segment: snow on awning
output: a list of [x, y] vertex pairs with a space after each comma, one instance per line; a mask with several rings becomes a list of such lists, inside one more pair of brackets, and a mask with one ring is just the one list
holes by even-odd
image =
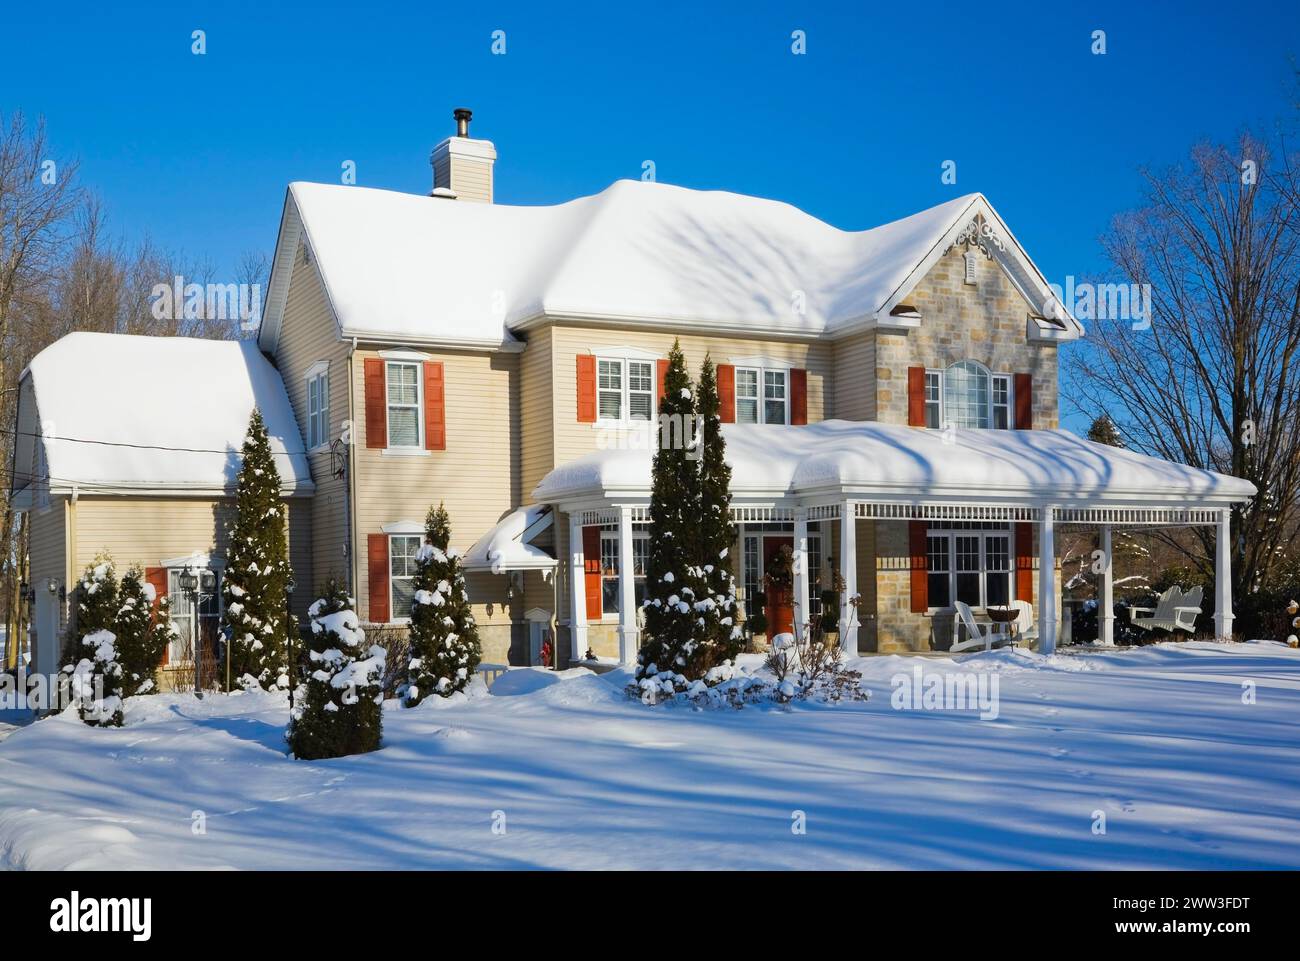
[[470, 570], [488, 570], [495, 574], [516, 570], [550, 570], [557, 565], [556, 559], [530, 542], [553, 524], [554, 513], [548, 505], [532, 505], [512, 511], [473, 545], [463, 558], [463, 566]]
[[[1017, 501], [1069, 505], [1104, 503], [1226, 505], [1253, 497], [1257, 488], [1246, 480], [1091, 442], [1064, 430], [926, 430], [890, 424], [828, 420], [805, 426], [726, 425], [727, 459], [733, 470], [732, 491], [736, 499], [810, 499], [835, 496], [863, 499], [957, 498], [1002, 503]], [[578, 501], [595, 497], [648, 497], [652, 451], [645, 444], [639, 449], [599, 450], [552, 469], [532, 493], [538, 502]]]
[[239, 465], [239, 455], [255, 405], [262, 413], [284, 493], [307, 494], [314, 489], [302, 437], [280, 374], [252, 342], [78, 332], [63, 337], [34, 356], [28, 368], [39, 415], [51, 490], [162, 491], [233, 492]]

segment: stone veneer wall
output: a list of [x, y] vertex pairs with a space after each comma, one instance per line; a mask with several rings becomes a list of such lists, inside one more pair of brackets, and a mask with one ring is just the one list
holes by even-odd
[[[978, 253], [974, 284], [964, 283], [964, 246], [948, 250], [907, 299], [922, 315], [921, 327], [902, 333], [876, 332], [876, 415], [882, 423], [908, 423], [907, 367], [943, 368], [967, 358], [982, 362], [994, 373], [1030, 373], [1033, 378], [1033, 415], [1035, 428], [1058, 427], [1058, 357], [1056, 345], [1030, 343], [1025, 335], [1030, 308], [995, 260]], [[904, 522], [861, 522], [858, 533], [859, 542], [875, 544], [873, 606], [867, 609], [868, 591], [864, 588], [864, 617], [859, 643], [862, 651], [945, 650], [951, 641], [952, 616], [914, 613], [910, 610], [910, 587], [908, 525]], [[860, 581], [873, 566], [859, 566]]]

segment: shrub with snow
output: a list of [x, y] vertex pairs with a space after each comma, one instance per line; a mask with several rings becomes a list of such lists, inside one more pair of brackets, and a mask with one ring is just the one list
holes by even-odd
[[450, 696], [468, 686], [481, 660], [481, 646], [467, 596], [459, 555], [449, 547], [451, 533], [448, 513], [443, 505], [430, 509], [426, 519], [426, 542], [418, 551], [413, 582], [414, 595], [409, 632], [409, 657], [402, 699], [405, 706], [413, 707], [430, 695]]
[[83, 721], [92, 726], [122, 726], [123, 720], [122, 667], [118, 660], [115, 636], [110, 630], [101, 629], [82, 636], [79, 644], [84, 655], [71, 670], [71, 689], [74, 702]]
[[118, 659], [123, 669], [123, 697], [158, 692], [156, 674], [165, 648], [174, 630], [169, 618], [160, 623], [154, 616], [154, 588], [145, 582], [143, 571], [133, 566], [122, 579], [118, 594], [118, 609], [114, 629]]
[[290, 725], [286, 737], [294, 756], [300, 759], [320, 759], [363, 753], [378, 749], [382, 740], [383, 681], [387, 651], [380, 645], [367, 645], [365, 634], [360, 628], [353, 598], [333, 580], [326, 587], [325, 596], [315, 601], [310, 608], [311, 634], [308, 650], [309, 672], [305, 683], [295, 689]]
[[235, 519], [229, 528], [230, 545], [222, 584], [223, 604], [222, 629], [230, 645], [231, 685], [241, 688], [288, 688], [287, 639], [298, 627], [287, 611], [287, 586], [292, 577], [288, 561], [285, 506], [281, 498], [281, 483], [261, 413], [254, 408], [241, 454], [241, 467], [238, 475]]

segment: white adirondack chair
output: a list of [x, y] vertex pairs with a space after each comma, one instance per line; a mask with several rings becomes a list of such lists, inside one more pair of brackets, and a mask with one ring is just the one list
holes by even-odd
[[990, 650], [995, 645], [1011, 643], [1010, 635], [999, 632], [996, 625], [988, 625], [982, 626], [977, 623], [969, 606], [958, 600], [955, 605], [959, 622], [966, 628], [967, 640], [958, 642], [956, 639], [949, 649], [951, 654], [983, 647], [984, 650]]
[[1020, 642], [1026, 642], [1037, 639], [1038, 635], [1037, 625], [1034, 620], [1032, 605], [1028, 601], [1016, 599], [1011, 602], [1011, 606], [1020, 612], [1015, 622], [1016, 632], [1015, 641]]
[[1129, 609], [1131, 623], [1136, 627], [1147, 630], [1161, 629], [1171, 633], [1180, 630], [1190, 634], [1194, 633], [1196, 617], [1202, 612], [1201, 603], [1204, 589], [1198, 586], [1185, 594], [1178, 586], [1171, 587], [1159, 597], [1155, 608], [1133, 607]]

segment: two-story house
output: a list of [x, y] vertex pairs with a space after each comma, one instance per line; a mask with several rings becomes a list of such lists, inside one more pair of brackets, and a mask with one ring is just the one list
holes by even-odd
[[[19, 505], [31, 512], [31, 572], [39, 650], [67, 621], [66, 589], [99, 550], [144, 567], [159, 590], [175, 590], [177, 570], [200, 566], [205, 590], [177, 608], [190, 625], [215, 618], [225, 516], [244, 424], [254, 401], [266, 412], [283, 470], [299, 611], [328, 574], [348, 579], [366, 623], [401, 624], [410, 605], [413, 562], [429, 505], [447, 504], [489, 661], [536, 664], [549, 637], [561, 662], [594, 654], [632, 660], [638, 641], [636, 606], [646, 549], [652, 428], [669, 347], [678, 339], [694, 377], [706, 353], [717, 363], [738, 533], [732, 557], [749, 616], [762, 608], [764, 566], [784, 544], [794, 549], [798, 617], [815, 616], [838, 571], [840, 640], [848, 651], [926, 651], [951, 645], [956, 601], [977, 611], [1021, 599], [1033, 605], [1041, 649], [1053, 649], [1059, 612], [1054, 533], [1060, 524], [1114, 526], [1225, 524], [1232, 504], [1254, 494], [1249, 483], [1089, 442], [1058, 429], [1058, 350], [1085, 334], [988, 201], [974, 193], [871, 230], [844, 232], [779, 201], [623, 180], [596, 195], [545, 208], [493, 203], [494, 145], [468, 136], [468, 114], [458, 114], [459, 132], [435, 147], [430, 195], [295, 182], [287, 190], [261, 328], [255, 346], [80, 334], [56, 343], [35, 359], [23, 381], [14, 482]], [[1219, 578], [1217, 632], [1231, 633], [1229, 578]], [[68, 368], [94, 369], [94, 380], [64, 376]]]

